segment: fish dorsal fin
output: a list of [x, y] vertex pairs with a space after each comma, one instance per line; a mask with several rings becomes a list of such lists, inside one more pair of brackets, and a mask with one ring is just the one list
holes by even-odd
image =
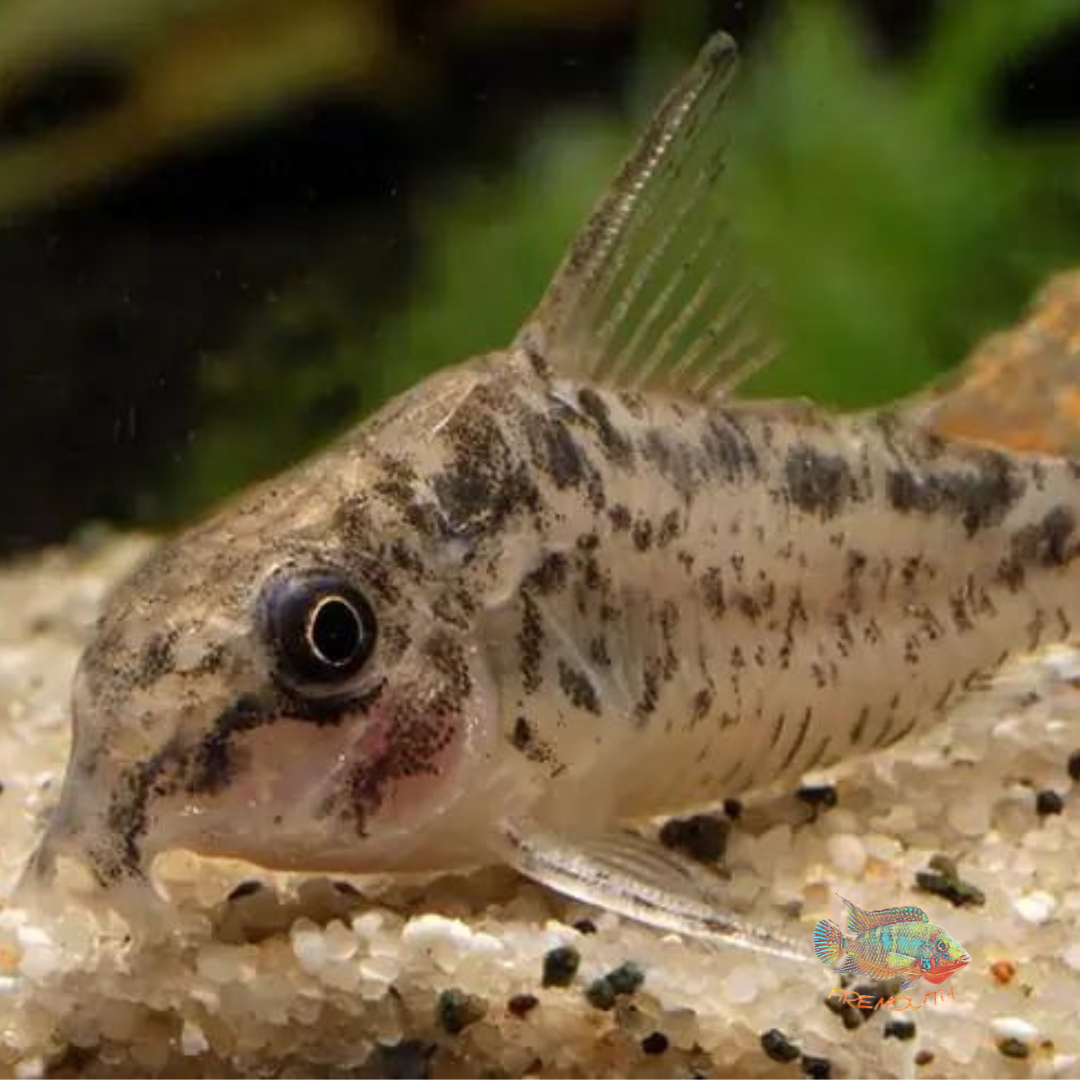
[[839, 897], [848, 909], [848, 934], [858, 935], [875, 927], [897, 923], [918, 922], [929, 922], [928, 918], [924, 911], [914, 906], [904, 906], [870, 912], [864, 910], [837, 893]]
[[710, 40], [695, 64], [663, 102], [637, 146], [579, 234], [538, 307], [519, 334], [516, 345], [544, 358], [563, 374], [630, 389], [650, 387], [699, 398], [728, 393], [775, 356], [760, 329], [757, 308], [758, 289], [744, 278], [732, 227], [726, 153], [732, 135], [727, 100], [737, 64], [737, 49], [730, 38], [720, 33]]

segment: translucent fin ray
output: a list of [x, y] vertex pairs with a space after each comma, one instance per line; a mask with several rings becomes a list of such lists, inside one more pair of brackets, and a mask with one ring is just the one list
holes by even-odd
[[814, 953], [770, 929], [745, 923], [724, 910], [705, 871], [634, 834], [618, 832], [591, 839], [569, 839], [527, 821], [505, 826], [506, 860], [524, 875], [556, 891], [660, 929], [677, 932], [707, 942], [728, 944], [773, 956], [818, 965]]
[[708, 43], [697, 62], [663, 102], [641, 140], [579, 234], [536, 311], [520, 332], [516, 345], [541, 356], [565, 375], [629, 389], [658, 388], [684, 396], [709, 397], [734, 391], [742, 381], [773, 359], [776, 352], [763, 332], [758, 287], [746, 279], [732, 222], [726, 158], [732, 130], [726, 105], [737, 64], [736, 45], [722, 33]]

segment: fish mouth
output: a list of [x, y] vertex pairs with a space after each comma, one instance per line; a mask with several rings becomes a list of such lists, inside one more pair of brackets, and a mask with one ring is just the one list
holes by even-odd
[[949, 965], [940, 967], [939, 971], [946, 973], [950, 973], [960, 969], [971, 962], [971, 958], [969, 954], [965, 953], [954, 961]]

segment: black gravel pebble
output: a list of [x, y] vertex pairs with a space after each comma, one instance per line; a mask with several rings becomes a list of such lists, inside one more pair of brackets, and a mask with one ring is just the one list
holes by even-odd
[[1068, 757], [1067, 768], [1068, 774], [1073, 781], [1080, 781], [1080, 750], [1076, 750]]
[[578, 970], [580, 963], [580, 954], [576, 949], [570, 946], [563, 946], [552, 949], [545, 955], [543, 964], [542, 985], [546, 987], [565, 987], [571, 983]]
[[641, 1047], [643, 1052], [648, 1055], [656, 1055], [663, 1054], [669, 1048], [669, 1039], [662, 1033], [657, 1031], [652, 1033], [644, 1038], [641, 1043]]
[[838, 797], [835, 787], [831, 784], [822, 783], [804, 785], [797, 789], [796, 794], [797, 798], [811, 806], [831, 809], [837, 805]]
[[933, 856], [930, 861], [930, 870], [916, 872], [916, 888], [944, 897], [956, 906], [982, 906], [985, 902], [985, 895], [979, 888], [964, 881], [960, 878], [954, 862], [946, 856], [938, 854]]
[[451, 989], [441, 992], [436, 1007], [436, 1016], [440, 1025], [448, 1034], [455, 1035], [479, 1020], [485, 1015], [487, 1007], [484, 1000], [474, 995], [468, 994], [458, 989]]
[[253, 879], [248, 879], [237, 885], [228, 895], [227, 899], [230, 901], [236, 901], [257, 894], [267, 887], [260, 881]]
[[632, 962], [626, 962], [610, 972], [605, 977], [617, 995], [631, 995], [639, 989], [645, 980], [645, 973], [640, 966]]
[[1041, 816], [1060, 814], [1064, 808], [1064, 801], [1058, 793], [1052, 789], [1048, 789], [1037, 792], [1035, 803], [1036, 812]]
[[772, 1060], [783, 1063], [788, 1063], [800, 1057], [800, 1051], [797, 1045], [791, 1041], [778, 1029], [771, 1029], [762, 1034], [760, 1042], [763, 1050]]
[[507, 1007], [509, 1012], [516, 1017], [521, 1018], [525, 1016], [539, 1005], [539, 1000], [535, 995], [527, 993], [515, 995], [508, 1000]]
[[733, 798], [724, 799], [723, 806], [723, 810], [727, 817], [733, 820], [737, 820], [742, 816], [743, 810], [743, 805], [740, 800]]
[[916, 1025], [913, 1021], [897, 1019], [892, 1019], [887, 1022], [883, 1033], [885, 1038], [893, 1037], [902, 1041], [906, 1041], [915, 1037], [916, 1031]]
[[682, 818], [674, 818], [665, 823], [659, 834], [661, 842], [669, 848], [681, 851], [697, 861], [708, 864], [717, 863], [724, 853], [731, 826], [727, 821], [711, 815], [703, 814]]
[[617, 995], [606, 977], [600, 977], [592, 982], [586, 990], [585, 995], [588, 1002], [595, 1008], [602, 1011], [609, 1011], [615, 1007]]
[[827, 996], [824, 1000], [826, 1007], [842, 1020], [846, 1030], [853, 1030], [861, 1026], [864, 1019], [864, 1013], [854, 1006], [845, 1002], [838, 998]]
[[583, 918], [576, 921], [573, 925], [578, 932], [584, 935], [594, 934], [598, 931], [595, 924], [591, 919]]
[[831, 1074], [831, 1063], [829, 1059], [815, 1056], [803, 1055], [801, 1059], [801, 1065], [805, 1076], [817, 1080], [830, 1080]]

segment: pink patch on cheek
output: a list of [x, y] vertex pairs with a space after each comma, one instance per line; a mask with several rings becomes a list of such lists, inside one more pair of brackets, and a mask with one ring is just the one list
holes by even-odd
[[349, 783], [359, 811], [365, 818], [365, 827], [400, 829], [437, 810], [446, 802], [451, 778], [466, 746], [465, 718], [440, 715], [418, 716], [404, 723], [396, 718], [392, 703], [381, 703], [370, 713], [362, 735], [355, 741], [350, 751]]

